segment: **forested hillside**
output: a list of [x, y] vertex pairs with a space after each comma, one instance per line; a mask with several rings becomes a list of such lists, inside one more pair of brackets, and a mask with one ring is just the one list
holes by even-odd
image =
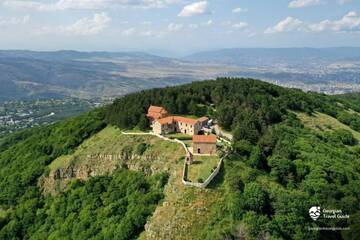
[[[213, 220], [203, 231], [203, 239], [222, 239], [227, 236], [232, 238], [242, 236], [246, 238], [272, 236], [276, 239], [341, 239], [358, 239], [360, 227], [358, 222], [360, 193], [358, 189], [360, 182], [359, 162], [360, 152], [358, 141], [349, 130], [331, 128], [327, 131], [317, 132], [303, 125], [295, 113], [302, 112], [309, 116], [319, 112], [336, 119], [356, 131], [360, 130], [358, 124], [360, 120], [354, 100], [349, 101], [347, 97], [331, 97], [321, 94], [307, 93], [294, 89], [288, 89], [249, 79], [219, 79], [215, 81], [205, 81], [179, 87], [150, 90], [119, 99], [107, 110], [107, 118], [109, 122], [122, 128], [131, 128], [137, 125], [142, 126], [145, 110], [150, 103], [165, 106], [170, 112], [180, 114], [209, 115], [217, 119], [220, 125], [234, 134], [233, 153], [225, 163], [223, 184], [224, 198], [218, 205], [213, 205]], [[314, 223], [308, 215], [309, 207], [318, 205], [330, 209], [341, 209], [352, 216], [349, 220], [333, 220], [325, 219]], [[325, 226], [351, 227], [346, 231], [309, 231], [308, 227]], [[206, 107], [211, 105], [215, 107], [216, 111]]]
[[[338, 96], [332, 97], [321, 94], [307, 93], [294, 89], [287, 89], [252, 79], [229, 79], [225, 78], [194, 83], [176, 87], [148, 90], [128, 95], [118, 99], [111, 105], [79, 117], [50, 126], [17, 133], [2, 140], [0, 146], [0, 239], [110, 239], [114, 237], [121, 239], [134, 239], [143, 231], [146, 221], [156, 221], [150, 218], [163, 197], [163, 188], [167, 181], [167, 174], [149, 176], [124, 169], [118, 170], [111, 176], [91, 178], [87, 181], [75, 180], [64, 192], [51, 196], [43, 195], [37, 185], [39, 176], [48, 174], [50, 163], [59, 156], [71, 153], [85, 140], [108, 124], [123, 129], [148, 129], [148, 124], [145, 114], [149, 104], [165, 106], [172, 114], [207, 115], [218, 120], [219, 124], [234, 135], [231, 154], [225, 161], [220, 175], [208, 191], [214, 192], [217, 197], [215, 202], [205, 209], [200, 209], [206, 217], [201, 228], [196, 229], [196, 239], [359, 239], [360, 225], [360, 190], [360, 147], [359, 143], [360, 117], [356, 99], [349, 96]], [[328, 209], [339, 209], [350, 215], [349, 219], [320, 219], [316, 222], [311, 219], [308, 212], [313, 205]], [[341, 227], [348, 230], [326, 231], [313, 231], [308, 229], [316, 227]], [[196, 210], [197, 205], [186, 199], [187, 207]], [[178, 222], [179, 228], [186, 223]], [[169, 231], [164, 228], [157, 231]]]

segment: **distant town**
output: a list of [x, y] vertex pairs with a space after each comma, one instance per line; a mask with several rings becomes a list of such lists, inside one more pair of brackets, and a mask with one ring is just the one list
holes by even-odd
[[11, 101], [0, 103], [0, 137], [4, 134], [27, 128], [46, 125], [71, 116], [77, 115], [90, 109], [101, 105], [102, 103], [96, 100], [82, 100], [70, 98], [64, 99], [35, 100], [23, 101]]

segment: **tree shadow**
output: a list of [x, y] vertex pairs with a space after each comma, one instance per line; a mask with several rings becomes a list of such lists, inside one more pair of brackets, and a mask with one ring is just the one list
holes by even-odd
[[203, 162], [198, 160], [194, 160], [191, 165], [196, 165], [204, 163]]
[[225, 160], [224, 160], [221, 165], [220, 171], [219, 172], [216, 176], [210, 183], [207, 187], [208, 189], [212, 189], [214, 190], [220, 188], [223, 184], [224, 183], [226, 170], [224, 166], [224, 161], [227, 161]]

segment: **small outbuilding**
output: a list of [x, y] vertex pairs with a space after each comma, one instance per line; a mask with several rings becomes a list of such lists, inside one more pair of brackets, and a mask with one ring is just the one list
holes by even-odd
[[199, 117], [198, 122], [200, 122], [201, 127], [203, 127], [207, 125], [209, 120], [209, 118], [205, 116], [200, 118]]
[[193, 141], [193, 153], [196, 154], [203, 154], [212, 155], [216, 154], [216, 145], [217, 139], [215, 135], [194, 135], [192, 139]]

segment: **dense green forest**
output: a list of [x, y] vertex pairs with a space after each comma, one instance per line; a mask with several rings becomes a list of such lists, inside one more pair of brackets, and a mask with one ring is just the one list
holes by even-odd
[[[162, 174], [147, 178], [141, 173], [124, 170], [119, 170], [111, 176], [102, 176], [91, 178], [89, 181], [83, 182], [76, 180], [72, 183], [64, 193], [61, 193], [54, 197], [49, 196], [44, 199], [38, 196], [36, 192], [28, 193], [21, 198], [21, 204], [19, 204], [11, 215], [12, 220], [4, 227], [0, 233], [0, 239], [52, 239], [56, 240], [61, 239], [134, 239], [143, 229], [147, 218], [153, 211], [158, 203], [162, 198], [162, 189], [167, 180], [167, 176]], [[36, 209], [35, 214], [32, 209]]]
[[48, 164], [57, 157], [70, 152], [87, 138], [101, 129], [105, 126], [103, 119], [103, 111], [97, 110], [76, 118], [70, 119], [44, 128], [32, 129], [17, 133], [6, 138], [0, 143], [0, 190], [0, 207], [7, 208], [15, 205], [19, 202], [17, 200], [27, 191], [30, 186], [35, 186], [37, 182], [37, 178], [43, 174]]
[[[109, 106], [72, 119], [42, 128], [28, 130], [11, 135], [0, 141], [0, 239], [111, 239], [115, 236], [120, 239], [134, 239], [144, 228], [144, 224], [162, 198], [162, 191], [167, 178], [163, 175], [149, 177], [123, 169], [110, 176], [96, 177], [86, 182], [76, 181], [64, 192], [54, 196], [43, 196], [37, 185], [38, 178], [48, 172], [47, 165], [58, 156], [71, 152], [83, 141], [109, 124], [125, 129], [137, 127], [145, 130], [148, 126], [145, 114], [150, 104], [164, 106], [173, 114], [207, 115], [216, 119], [223, 128], [233, 133], [232, 151], [213, 187], [224, 192], [222, 200], [209, 209], [212, 221], [201, 231], [202, 239], [299, 239], [360, 239], [360, 161], [360, 147], [357, 139], [349, 130], [335, 129], [327, 131], [316, 131], [303, 125], [295, 113], [304, 113], [309, 116], [319, 112], [329, 115], [356, 131], [360, 131], [359, 99], [348, 96], [330, 96], [314, 93], [305, 93], [296, 89], [288, 89], [251, 79], [238, 79], [222, 78], [173, 87], [148, 90], [121, 97]], [[309, 216], [308, 211], [312, 205], [330, 209], [339, 209], [351, 215], [350, 219], [320, 219], [315, 223]], [[307, 229], [318, 226], [327, 227], [351, 227], [345, 231], [311, 231]]]

